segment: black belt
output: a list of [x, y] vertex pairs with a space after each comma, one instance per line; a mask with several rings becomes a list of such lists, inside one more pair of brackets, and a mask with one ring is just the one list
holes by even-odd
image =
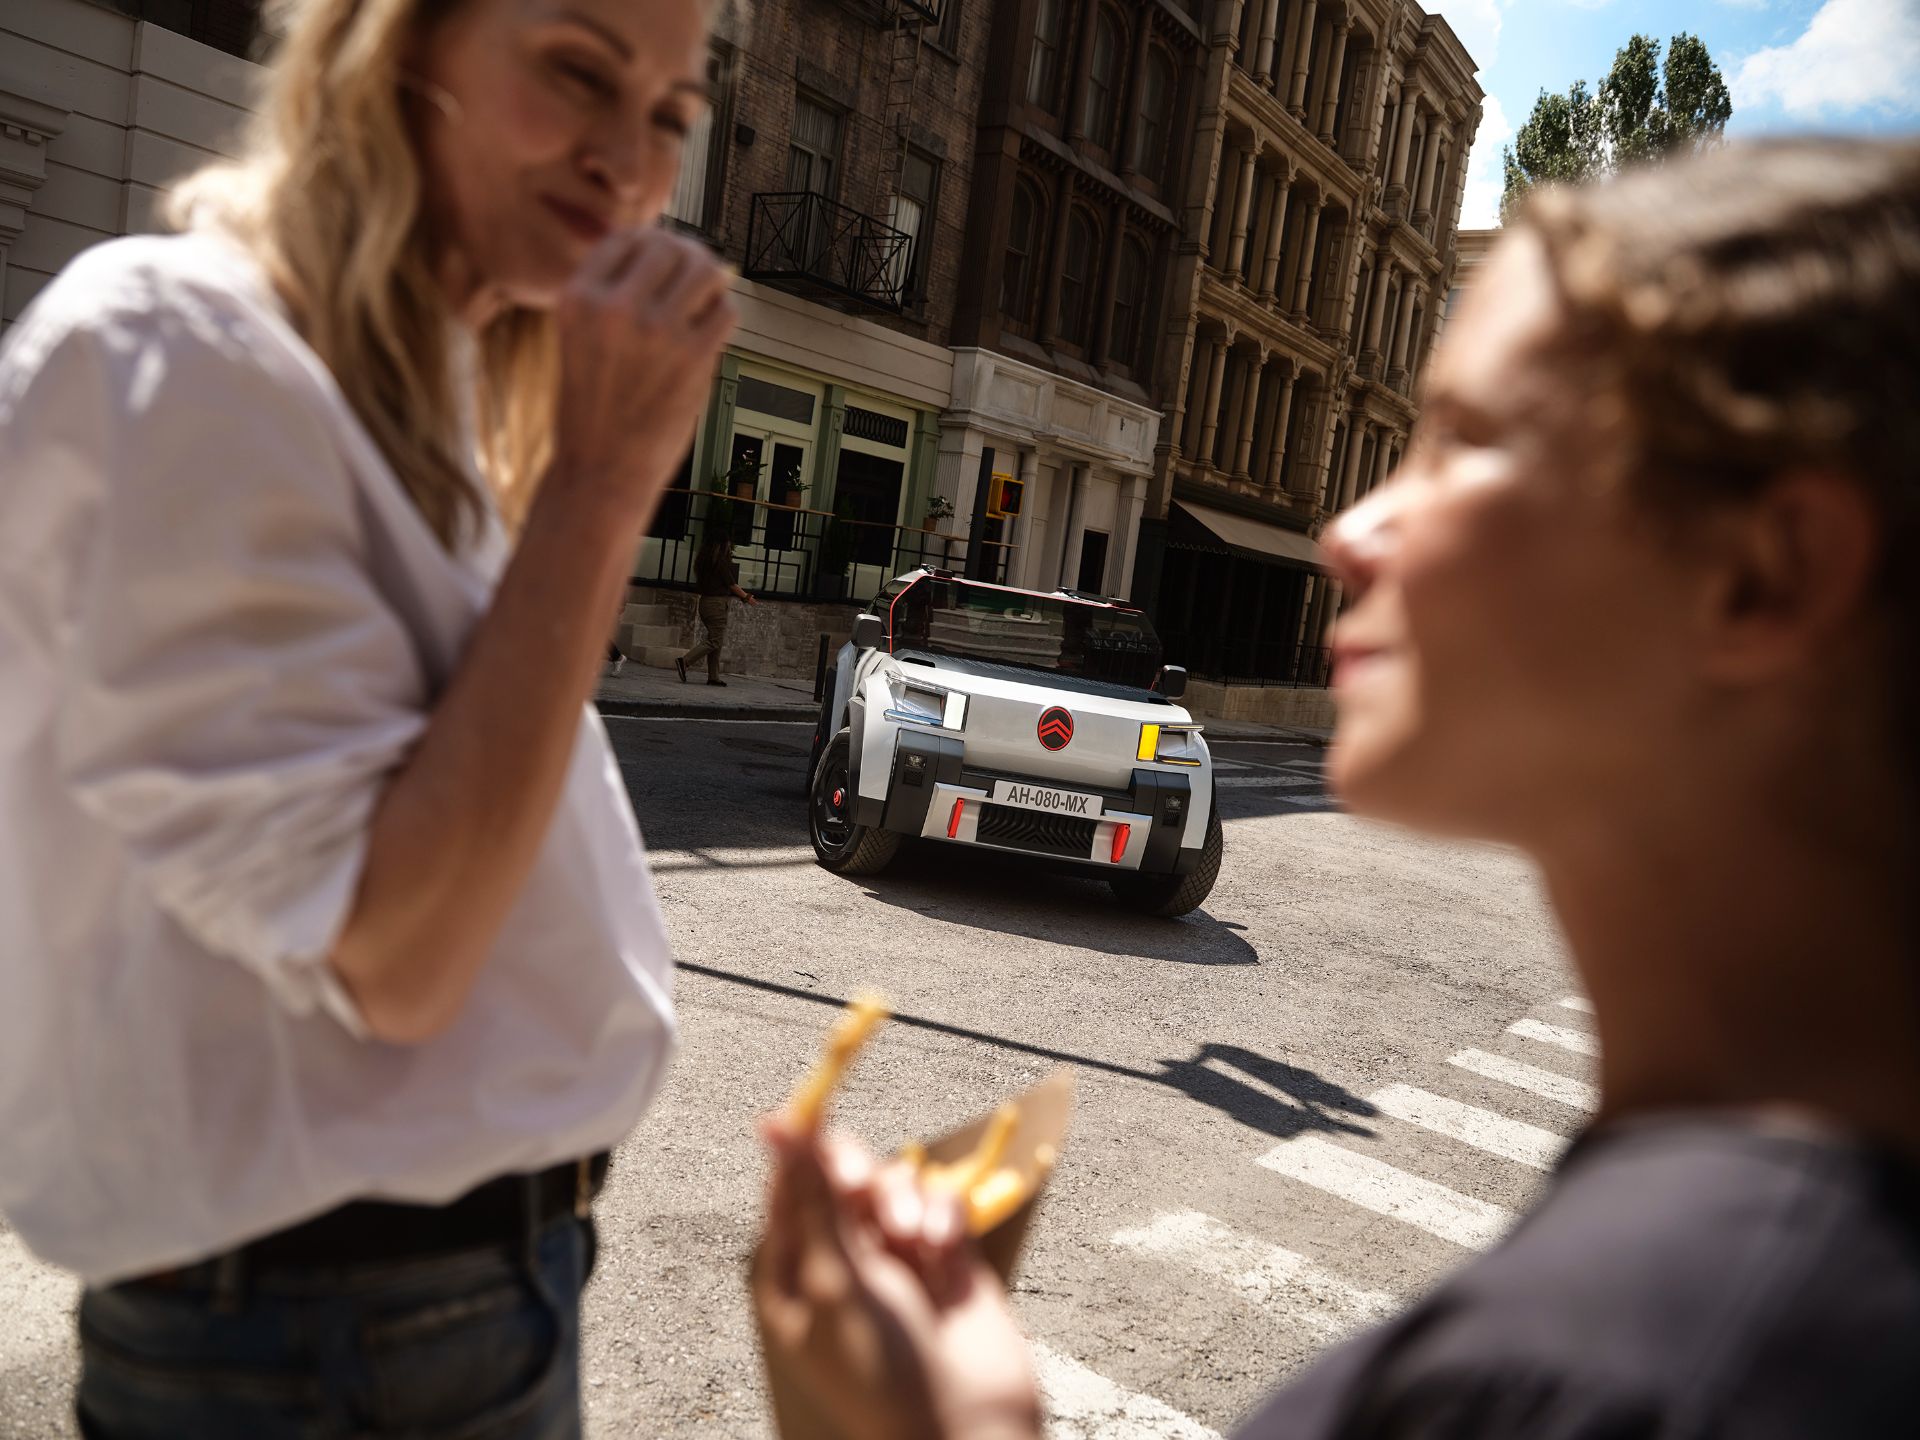
[[181, 1269], [162, 1272], [127, 1283], [177, 1288], [237, 1264], [248, 1273], [299, 1268], [359, 1266], [419, 1259], [521, 1242], [528, 1232], [568, 1213], [585, 1219], [608, 1174], [609, 1155], [603, 1152], [533, 1174], [503, 1176], [482, 1184], [445, 1207], [377, 1201], [352, 1202], [300, 1224], [248, 1243], [233, 1251]]

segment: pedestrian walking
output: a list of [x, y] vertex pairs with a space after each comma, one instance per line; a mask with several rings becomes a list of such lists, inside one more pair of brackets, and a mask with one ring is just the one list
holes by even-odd
[[698, 615], [706, 633], [687, 653], [675, 661], [680, 682], [686, 683], [688, 666], [705, 659], [709, 685], [724, 686], [728, 683], [720, 678], [721, 657], [729, 624], [731, 600], [736, 598], [749, 605], [758, 605], [757, 599], [740, 586], [730, 536], [722, 534], [707, 541], [695, 555], [694, 573], [699, 595]]
[[0, 1210], [35, 1253], [83, 1276], [78, 1424], [89, 1440], [401, 1436], [552, 1440], [579, 1435], [579, 1301], [593, 1258], [591, 1206], [608, 1158], [657, 1092], [674, 1043], [670, 952], [627, 797], [589, 695], [636, 544], [687, 447], [733, 321], [729, 272], [702, 246], [661, 229], [684, 138], [706, 104], [703, 0], [297, 0], [289, 5], [260, 125], [239, 158], [193, 177], [175, 197], [182, 234], [116, 240], [82, 254], [21, 315], [0, 355]]
[[[1328, 773], [1348, 807], [1371, 818], [1519, 847], [1537, 862], [1598, 1018], [1602, 1106], [1538, 1203], [1503, 1242], [1386, 1325], [1325, 1358], [1244, 1424], [1242, 1440], [1686, 1436], [1877, 1437], [1912, 1433], [1920, 1387], [1920, 757], [1920, 144], [1803, 139], [1727, 147], [1589, 189], [1543, 193], [1510, 225], [1431, 362], [1417, 436], [1397, 477], [1330, 528], [1325, 554], [1347, 602], [1334, 637], [1338, 723]], [[1025, 1354], [994, 1277], [960, 1245], [953, 1203], [920, 1196], [850, 1146], [823, 1154], [793, 1127], [769, 1121], [777, 1162], [754, 1293], [778, 1368], [805, 1377], [813, 1406], [859, 1436], [1036, 1437], [1040, 1415]]]

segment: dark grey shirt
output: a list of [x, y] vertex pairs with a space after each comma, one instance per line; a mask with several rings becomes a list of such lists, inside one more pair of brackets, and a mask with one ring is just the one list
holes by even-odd
[[1920, 1170], [1892, 1155], [1837, 1138], [1718, 1118], [1678, 1117], [1638, 1121], [1591, 1133], [1571, 1150], [1546, 1197], [1499, 1247], [1451, 1278], [1402, 1317], [1330, 1354], [1255, 1414], [1236, 1440], [1470, 1440], [1625, 1440], [1629, 1437], [1816, 1437], [1820, 1440], [1920, 1436]]

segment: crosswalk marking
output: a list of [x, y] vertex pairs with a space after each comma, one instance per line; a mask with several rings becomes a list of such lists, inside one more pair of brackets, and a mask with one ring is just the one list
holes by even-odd
[[1535, 1040], [1588, 1056], [1596, 1056], [1600, 1053], [1598, 1040], [1590, 1034], [1528, 1018], [1517, 1021], [1508, 1027], [1509, 1033]]
[[1141, 1252], [1183, 1260], [1204, 1273], [1228, 1280], [1244, 1297], [1258, 1304], [1279, 1303], [1287, 1316], [1326, 1340], [1334, 1340], [1393, 1315], [1401, 1306], [1391, 1294], [1358, 1288], [1301, 1254], [1241, 1234], [1214, 1217], [1192, 1211], [1158, 1215], [1145, 1227], [1120, 1231], [1112, 1237], [1115, 1244]]
[[1594, 1007], [1591, 1001], [1583, 996], [1571, 996], [1560, 999], [1557, 1003], [1562, 1007], [1588, 1014], [1594, 1014]]
[[1515, 1219], [1510, 1211], [1401, 1170], [1375, 1158], [1333, 1144], [1317, 1136], [1309, 1135], [1280, 1143], [1258, 1160], [1259, 1164], [1379, 1214], [1399, 1219], [1464, 1248], [1483, 1249], [1495, 1242]]
[[1049, 1422], [1047, 1433], [1051, 1440], [1222, 1440], [1217, 1433], [1154, 1397], [1128, 1391], [1074, 1359], [1035, 1341], [1029, 1347]]
[[1405, 1084], [1393, 1084], [1369, 1096], [1368, 1101], [1382, 1113], [1467, 1144], [1481, 1151], [1542, 1170], [1552, 1169], [1567, 1144], [1564, 1138], [1548, 1130], [1503, 1116], [1491, 1111]]
[[1478, 1049], [1468, 1049], [1450, 1057], [1449, 1063], [1483, 1077], [1525, 1090], [1573, 1108], [1590, 1111], [1597, 1108], [1599, 1097], [1597, 1087], [1580, 1080]]

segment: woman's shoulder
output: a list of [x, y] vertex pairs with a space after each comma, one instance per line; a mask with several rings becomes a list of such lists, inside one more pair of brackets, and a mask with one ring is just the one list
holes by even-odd
[[298, 364], [298, 346], [259, 264], [239, 243], [212, 232], [197, 231], [171, 235], [137, 235], [110, 240], [79, 253], [25, 309], [0, 352], [0, 404], [61, 357], [88, 358], [95, 373], [114, 371], [117, 362], [141, 366], [150, 375], [156, 360], [209, 370], [242, 369], [261, 374]]

